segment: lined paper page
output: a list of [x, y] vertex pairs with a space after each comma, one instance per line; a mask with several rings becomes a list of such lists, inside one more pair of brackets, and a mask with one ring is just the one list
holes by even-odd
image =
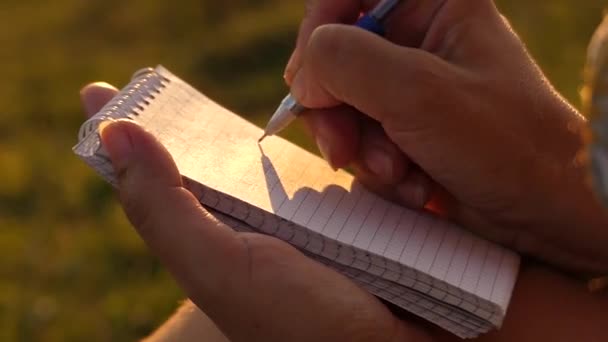
[[[278, 137], [267, 138], [260, 147], [257, 142], [262, 130], [211, 101], [161, 67], [156, 70], [171, 81], [166, 87], [136, 120], [159, 138], [171, 153], [183, 175], [221, 193], [234, 197], [254, 207], [262, 209], [347, 246], [351, 245], [429, 275], [421, 278], [401, 274], [399, 269], [388, 269], [365, 263], [349, 254], [339, 252], [336, 244], [336, 261], [345, 265], [380, 273], [387, 279], [403, 283], [410, 281], [414, 289], [464, 308], [492, 321], [499, 322], [507, 307], [518, 271], [518, 257], [514, 253], [480, 239], [457, 227], [427, 214], [408, 210], [386, 201], [371, 193], [354, 181], [352, 176], [342, 171], [335, 172], [321, 159]], [[500, 313], [492, 312], [490, 307], [481, 305], [475, 296], [496, 304], [502, 309]], [[459, 294], [441, 290], [442, 283], [457, 287], [467, 293]], [[297, 236], [304, 242], [307, 236]]]

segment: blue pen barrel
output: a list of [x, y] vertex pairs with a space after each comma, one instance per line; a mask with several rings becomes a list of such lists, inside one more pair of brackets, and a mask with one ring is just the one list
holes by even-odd
[[379, 35], [382, 36], [385, 34], [385, 30], [382, 24], [379, 22], [373, 17], [369, 15], [364, 15], [356, 22], [355, 26], [356, 26]]

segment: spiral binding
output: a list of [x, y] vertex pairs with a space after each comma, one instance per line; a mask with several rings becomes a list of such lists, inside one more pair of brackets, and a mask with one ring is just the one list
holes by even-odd
[[85, 122], [80, 128], [78, 136], [81, 141], [91, 133], [96, 132], [101, 122], [109, 120], [125, 119], [126, 118], [133, 119], [144, 111], [145, 107], [149, 105], [151, 100], [155, 100], [157, 94], [160, 94], [171, 80], [159, 74], [154, 68], [145, 68], [138, 71], [134, 74], [130, 83], [125, 87], [109, 102], [96, 114]]

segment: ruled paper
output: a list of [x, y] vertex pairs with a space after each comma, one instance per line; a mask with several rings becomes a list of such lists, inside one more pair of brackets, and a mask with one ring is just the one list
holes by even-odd
[[[278, 137], [267, 138], [259, 147], [257, 142], [262, 130], [213, 102], [160, 66], [157, 71], [170, 80], [166, 88], [135, 120], [156, 136], [172, 155], [182, 175], [216, 192], [202, 194], [201, 200], [246, 221], [250, 225], [349, 268], [360, 270], [394, 283], [410, 287], [417, 292], [461, 308], [499, 326], [506, 311], [517, 276], [519, 257], [510, 251], [481, 239], [456, 226], [425, 213], [408, 210], [387, 201], [366, 190], [344, 171], [334, 172], [323, 160]], [[90, 157], [89, 164], [109, 172], [106, 159]]]

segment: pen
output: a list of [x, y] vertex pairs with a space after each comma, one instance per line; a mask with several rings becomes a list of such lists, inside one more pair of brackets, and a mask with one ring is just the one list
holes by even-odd
[[[264, 131], [263, 135], [258, 141], [259, 144], [266, 137], [276, 134], [285, 128], [303, 112], [308, 109], [298, 103], [292, 95], [288, 94], [282, 101], [278, 108], [270, 119]], [[358, 20], [355, 25], [356, 26], [379, 35], [384, 35], [384, 31], [383, 22], [397, 5], [399, 4], [401, 0], [382, 0], [377, 6]]]

